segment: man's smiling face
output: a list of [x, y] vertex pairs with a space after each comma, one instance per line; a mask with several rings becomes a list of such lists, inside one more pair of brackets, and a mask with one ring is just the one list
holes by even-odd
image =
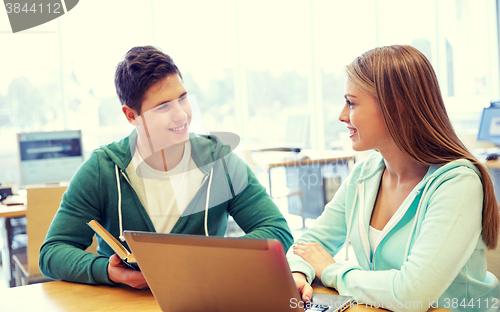
[[187, 92], [179, 75], [174, 74], [168, 76], [154, 84], [145, 92], [141, 110], [141, 115], [135, 116], [135, 120], [140, 137], [144, 138], [149, 138], [153, 148], [152, 154], [167, 147], [186, 142], [189, 138], [189, 128], [192, 117], [192, 110], [187, 96]]

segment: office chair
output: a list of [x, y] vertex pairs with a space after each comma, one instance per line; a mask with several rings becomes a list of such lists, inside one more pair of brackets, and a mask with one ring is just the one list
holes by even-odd
[[[305, 192], [301, 190], [288, 190], [284, 192], [274, 192], [270, 195], [273, 200], [278, 200], [282, 198], [286, 198], [289, 205], [293, 203], [298, 211], [298, 215], [300, 215], [302, 219], [302, 230], [306, 229], [305, 220], [306, 218], [304, 212], [304, 202]], [[256, 154], [268, 152], [281, 152], [285, 151], [288, 152], [291, 150], [269, 148], [268, 149], [250, 150], [244, 150], [244, 154], [245, 160], [249, 167], [256, 173], [259, 171], [267, 171], [267, 174], [270, 175], [268, 168], [264, 168], [268, 165], [255, 160], [254, 156]], [[270, 178], [268, 183], [271, 184]], [[270, 185], [269, 188], [270, 191]]]
[[[66, 186], [62, 187], [53, 187], [31, 188], [27, 188], [27, 209], [26, 213], [27, 223], [26, 227], [27, 237], [27, 254], [17, 254], [12, 256], [15, 268], [16, 286], [27, 285], [31, 283], [45, 282], [50, 280], [42, 275], [39, 269], [39, 250], [44, 240], [49, 227], [55, 214], [59, 207], [62, 196], [66, 190]], [[92, 245], [86, 250], [96, 254], [96, 250], [97, 244], [94, 235], [94, 240]]]

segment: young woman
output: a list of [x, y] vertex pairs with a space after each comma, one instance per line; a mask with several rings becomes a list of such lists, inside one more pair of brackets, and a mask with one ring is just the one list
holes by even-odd
[[[430, 63], [423, 54], [413, 47], [396, 45], [373, 49], [363, 54], [346, 67], [347, 77], [345, 97], [346, 103], [338, 119], [347, 124], [354, 151], [377, 150], [365, 160], [357, 163], [348, 179], [344, 182], [313, 228], [303, 235], [286, 254], [297, 285], [304, 301], [310, 300], [312, 293], [310, 282], [316, 277], [327, 286], [334, 287], [343, 295], [351, 295], [360, 302], [370, 303], [395, 311], [424, 311], [437, 306], [453, 311], [498, 311], [499, 283], [496, 277], [488, 272], [484, 249], [496, 247], [499, 227], [499, 213], [491, 179], [485, 167], [476, 160], [460, 141], [453, 129], [446, 112], [436, 76]], [[336, 263], [332, 257], [344, 247], [348, 259], [348, 241], [352, 244], [358, 265]]]

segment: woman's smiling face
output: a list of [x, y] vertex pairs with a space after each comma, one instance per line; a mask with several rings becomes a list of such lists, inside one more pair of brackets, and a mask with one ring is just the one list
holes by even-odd
[[352, 148], [356, 151], [363, 151], [373, 149], [380, 150], [387, 146], [392, 140], [381, 111], [376, 99], [371, 95], [361, 90], [348, 78], [345, 87], [345, 96], [346, 102], [339, 116], [339, 120], [346, 123], [350, 133], [350, 137], [352, 141]]

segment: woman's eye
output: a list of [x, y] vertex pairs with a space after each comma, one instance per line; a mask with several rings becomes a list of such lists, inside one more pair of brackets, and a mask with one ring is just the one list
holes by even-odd
[[350, 107], [351, 107], [355, 104], [351, 102], [352, 101], [346, 100], [346, 104]]
[[178, 99], [179, 102], [182, 103], [186, 101], [187, 100], [187, 96], [188, 95], [184, 96]]

